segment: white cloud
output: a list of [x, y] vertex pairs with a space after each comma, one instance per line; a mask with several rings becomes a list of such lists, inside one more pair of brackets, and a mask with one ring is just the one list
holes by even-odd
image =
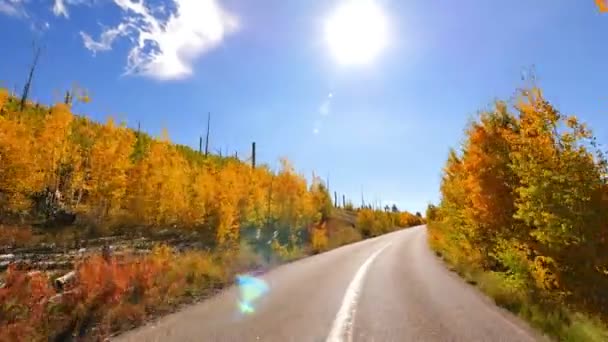
[[64, 0], [55, 0], [54, 3], [52, 10], [53, 12], [56, 16], [60, 16], [60, 15], [66, 18], [70, 17], [69, 16], [67, 9], [65, 5]]
[[112, 44], [117, 37], [127, 34], [128, 25], [121, 23], [117, 27], [109, 29], [101, 33], [99, 40], [95, 41], [91, 36], [86, 33], [81, 31], [80, 34], [83, 40], [83, 42], [86, 48], [93, 52], [94, 56], [98, 51], [106, 51], [111, 50]]
[[[222, 42], [226, 35], [235, 31], [238, 27], [238, 20], [219, 6], [216, 0], [172, 0], [175, 10], [165, 21], [158, 17], [164, 13], [158, 8], [152, 9], [145, 4], [144, 0], [112, 0], [124, 13], [123, 21], [118, 27], [109, 29], [101, 33], [100, 41], [94, 41], [87, 33], [81, 33], [85, 46], [94, 52], [110, 50], [113, 42], [119, 35], [129, 35], [135, 43], [128, 54], [126, 70], [126, 74], [139, 74], [162, 80], [181, 79], [189, 76], [193, 73], [192, 64], [198, 57], [212, 49]], [[115, 31], [123, 25], [122, 29]]]
[[57, 16], [62, 16], [67, 19], [68, 17], [69, 19], [68, 5], [72, 6], [77, 5], [87, 4], [91, 4], [94, 0], [54, 0], [54, 3], [52, 9], [53, 13]]
[[0, 0], [0, 13], [11, 16], [16, 17], [26, 17], [27, 15], [23, 6], [24, 1], [20, 0]]

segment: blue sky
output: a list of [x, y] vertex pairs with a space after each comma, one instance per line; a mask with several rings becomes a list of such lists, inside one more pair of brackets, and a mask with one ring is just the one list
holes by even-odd
[[576, 114], [591, 125], [601, 142], [608, 142], [608, 127], [604, 109], [608, 103], [608, 16], [599, 13], [593, 0], [523, 0], [501, 1], [473, 0], [375, 0], [387, 19], [388, 43], [372, 62], [362, 65], [343, 65], [333, 58], [324, 35], [324, 25], [329, 15], [346, 0], [225, 0], [46, 0], [0, 0], [1, 85], [13, 89], [22, 87], [31, 58], [31, 43], [34, 38], [45, 46], [33, 87], [33, 98], [50, 104], [75, 82], [90, 91], [94, 102], [75, 109], [101, 121], [111, 114], [133, 126], [140, 120], [143, 129], [156, 136], [166, 126], [173, 141], [197, 147], [199, 135], [204, 131], [207, 111], [212, 113], [211, 147], [247, 155], [251, 141], [257, 141], [259, 159], [276, 167], [280, 156], [287, 156], [303, 174], [310, 175], [313, 170], [325, 178], [329, 174], [331, 188], [359, 203], [362, 188], [368, 201], [396, 202], [399, 208], [422, 212], [427, 203], [438, 201], [440, 173], [450, 147], [458, 146], [467, 121], [496, 98], [510, 98], [521, 83], [522, 71], [533, 65], [547, 97], [565, 113]]

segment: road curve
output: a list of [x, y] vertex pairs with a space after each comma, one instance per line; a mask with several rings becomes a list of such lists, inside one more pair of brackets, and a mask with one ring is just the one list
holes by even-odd
[[210, 299], [150, 324], [116, 337], [114, 341], [316, 341], [322, 342], [363, 341], [532, 341], [541, 339], [521, 321], [496, 306], [486, 297], [448, 270], [426, 246], [426, 227], [420, 226], [360, 242], [279, 267], [263, 276], [270, 289], [254, 306], [256, 312], [244, 315], [238, 310], [239, 288], [231, 287]]

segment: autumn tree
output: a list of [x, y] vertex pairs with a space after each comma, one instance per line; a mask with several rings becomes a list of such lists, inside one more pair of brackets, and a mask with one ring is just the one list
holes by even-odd
[[38, 146], [44, 146], [44, 148], [37, 148], [34, 156], [43, 178], [45, 186], [51, 191], [56, 191], [60, 190], [60, 176], [63, 170], [67, 165], [70, 157], [69, 148], [69, 138], [73, 116], [68, 106], [64, 104], [56, 104], [51, 110], [45, 121], [40, 133], [36, 136], [36, 142]]
[[122, 207], [127, 189], [127, 177], [131, 164], [131, 156], [135, 140], [134, 133], [123, 126], [116, 126], [112, 119], [109, 119], [106, 124], [101, 127], [94, 139], [89, 158], [90, 158], [88, 173], [89, 204], [95, 217], [101, 220], [117, 214]]
[[319, 218], [323, 221], [326, 221], [330, 214], [333, 207], [332, 200], [328, 190], [323, 182], [317, 177], [313, 177], [313, 182], [310, 191], [311, 191], [314, 205], [321, 217]]
[[[87, 92], [77, 87], [67, 93], [62, 103], [50, 107], [27, 103], [21, 109], [19, 99], [0, 89], [0, 220], [17, 213], [21, 216], [47, 214], [49, 220], [60, 210], [73, 217], [73, 213], [82, 219], [76, 223], [97, 228], [109, 228], [154, 230], [158, 228], [195, 229], [204, 236], [205, 242], [230, 250], [238, 249], [243, 233], [246, 239], [255, 239], [258, 247], [272, 245], [292, 257], [312, 248], [322, 252], [329, 244], [328, 222], [332, 217], [333, 203], [325, 184], [316, 176], [310, 185], [287, 159], [281, 159], [281, 168], [275, 172], [266, 165], [251, 166], [235, 158], [202, 153], [186, 146], [171, 143], [166, 132], [157, 138], [142, 132], [139, 123], [136, 131], [110, 120], [102, 124], [72, 113], [74, 99], [83, 103], [90, 101]], [[370, 211], [369, 234], [374, 236], [392, 230], [399, 222], [395, 213]], [[110, 230], [95, 230], [104, 233]]]
[[[31, 157], [35, 155], [36, 147], [34, 144], [34, 137], [30, 128], [22, 122], [9, 119], [0, 115], [0, 193], [1, 211], [7, 212], [18, 212], [28, 209], [31, 205], [28, 195], [34, 192], [39, 191], [42, 185], [42, 181], [35, 161]], [[0, 92], [0, 101], [2, 101], [1, 94]]]
[[505, 103], [497, 102], [493, 110], [485, 111], [467, 128], [464, 143], [459, 151], [451, 151], [444, 169], [441, 185], [441, 204], [437, 207], [429, 206], [428, 211], [430, 244], [452, 262], [471, 265], [503, 274], [509, 279], [509, 284], [531, 295], [541, 296], [547, 300], [566, 300], [587, 310], [595, 311], [608, 304], [601, 294], [608, 289], [606, 247], [606, 161], [588, 128], [575, 117], [563, 115], [545, 99], [539, 88], [523, 89], [511, 113]]
[[235, 243], [239, 240], [239, 222], [240, 206], [241, 202], [246, 200], [246, 187], [245, 178], [241, 176], [239, 166], [233, 162], [228, 162], [225, 166], [218, 171], [217, 178], [217, 182], [222, 185], [218, 189], [215, 200], [217, 203], [216, 207], [217, 221], [217, 233], [216, 237], [218, 244]]

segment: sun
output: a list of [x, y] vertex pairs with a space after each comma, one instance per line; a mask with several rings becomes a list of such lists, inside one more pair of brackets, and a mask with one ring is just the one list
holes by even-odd
[[338, 6], [325, 22], [325, 39], [333, 56], [339, 64], [352, 65], [360, 65], [367, 64], [373, 61], [387, 45], [388, 37], [387, 20], [381, 8], [372, 0], [345, 0], [345, 2]]

